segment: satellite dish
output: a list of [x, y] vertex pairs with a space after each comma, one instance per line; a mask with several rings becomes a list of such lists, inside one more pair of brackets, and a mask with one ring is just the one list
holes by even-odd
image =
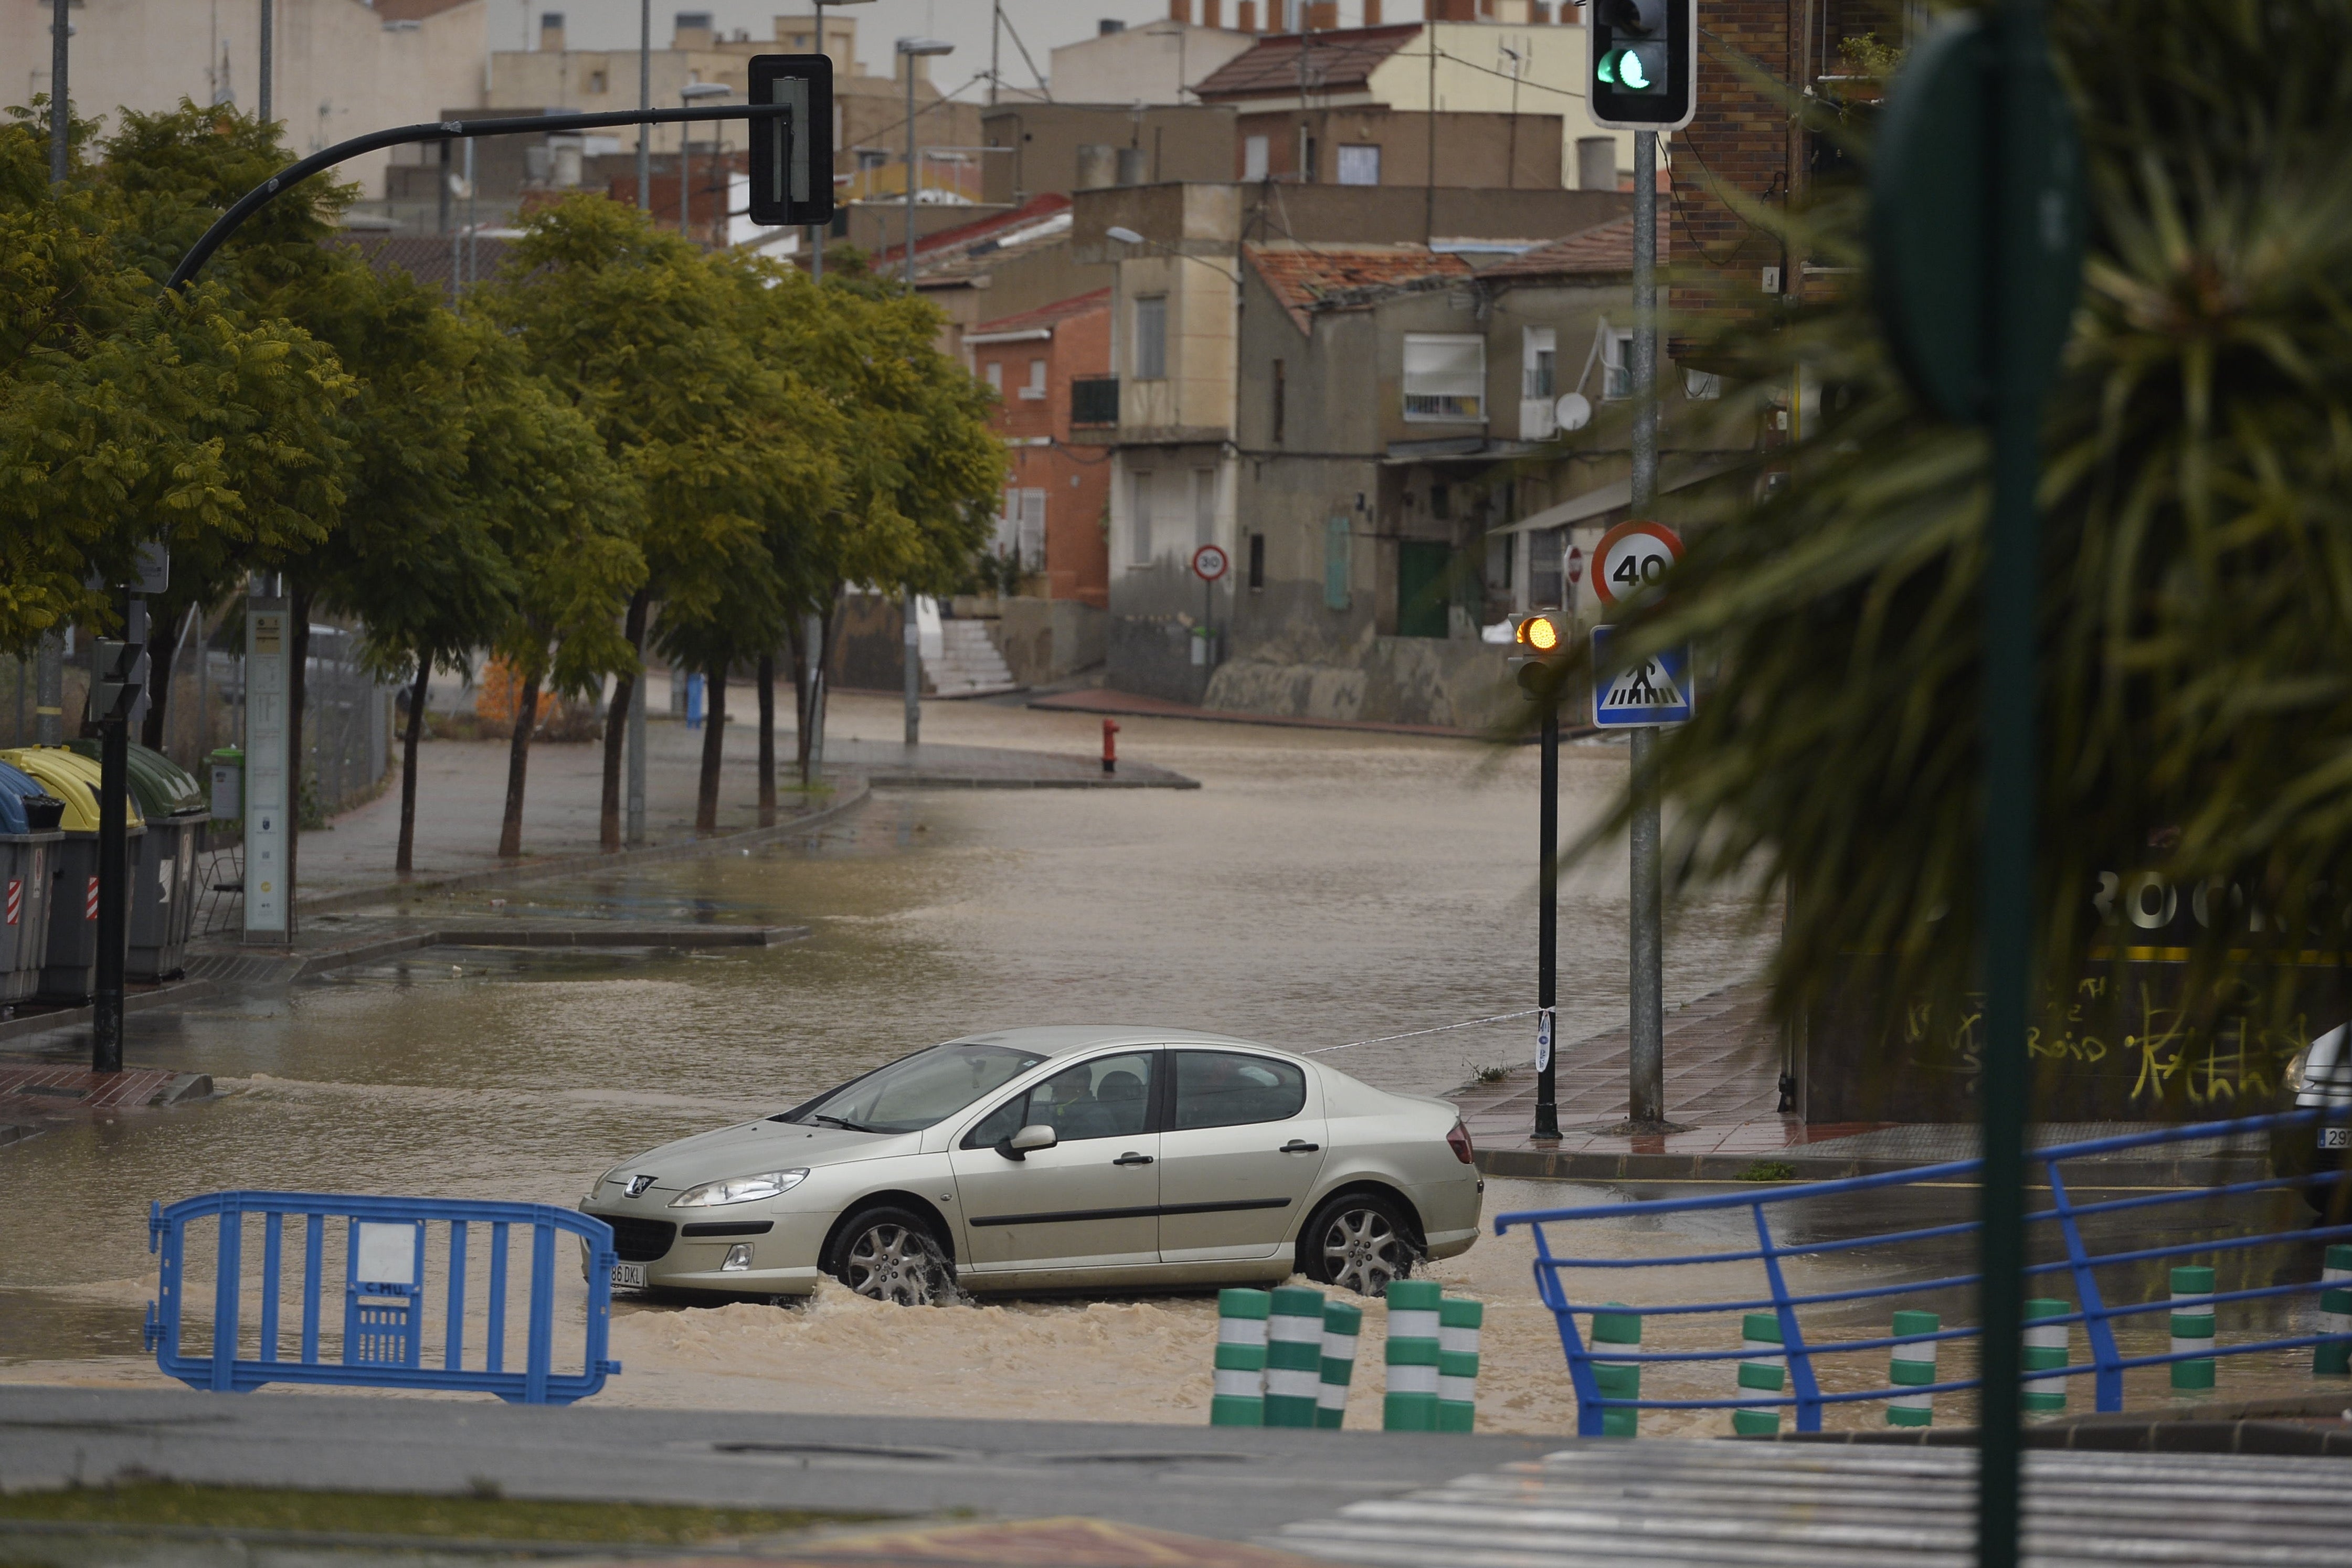
[[1556, 426], [1560, 429], [1572, 431], [1583, 428], [1589, 424], [1592, 413], [1591, 402], [1580, 393], [1571, 392], [1561, 395], [1556, 400], [1555, 410]]

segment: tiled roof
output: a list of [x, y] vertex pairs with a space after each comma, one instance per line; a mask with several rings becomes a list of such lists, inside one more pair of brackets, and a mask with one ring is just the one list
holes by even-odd
[[1308, 92], [1362, 87], [1375, 68], [1422, 33], [1421, 26], [1412, 25], [1267, 37], [1202, 79], [1194, 91], [1202, 101], [1298, 95], [1303, 79]]
[[[1001, 252], [1044, 241], [1067, 237], [1071, 198], [1060, 194], [1043, 194], [1010, 211], [996, 213], [915, 239], [918, 279], [943, 279], [978, 270]], [[877, 252], [868, 262], [876, 273], [889, 273], [903, 266], [904, 243]]]
[[382, 18], [388, 22], [421, 20], [473, 2], [471, 0], [373, 0], [373, 7]]
[[[1633, 265], [1633, 221], [1630, 215], [1478, 268], [1481, 279], [1537, 277], [1572, 274], [1606, 274], [1630, 272]], [[1659, 203], [1655, 216], [1656, 255], [1662, 264], [1667, 259], [1670, 226], [1668, 204]]]
[[1435, 287], [1473, 276], [1471, 267], [1458, 256], [1432, 252], [1424, 246], [1409, 244], [1343, 247], [1271, 242], [1243, 247], [1250, 265], [1286, 307], [1302, 331], [1307, 329], [1310, 310], [1361, 308], [1386, 295], [1418, 288]]
[[1051, 327], [1064, 321], [1108, 307], [1111, 290], [1105, 288], [1024, 312], [979, 323], [969, 329], [967, 335], [992, 334]]

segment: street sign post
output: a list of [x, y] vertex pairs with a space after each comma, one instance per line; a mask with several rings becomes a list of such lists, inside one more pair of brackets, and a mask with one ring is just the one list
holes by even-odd
[[1191, 570], [1203, 581], [1203, 614], [1194, 639], [1195, 663], [1206, 669], [1214, 666], [1212, 629], [1214, 585], [1230, 569], [1230, 558], [1223, 547], [1212, 543], [1200, 546], [1192, 558]]
[[1951, 418], [1991, 426], [1992, 474], [1984, 572], [1986, 606], [1981, 737], [1985, 786], [1979, 917], [1985, 992], [1979, 1089], [1983, 1123], [1978, 1560], [1980, 1568], [2015, 1568], [2020, 1544], [2019, 1469], [2024, 1231], [2024, 1131], [2030, 1111], [2026, 1039], [2033, 983], [2037, 745], [2035, 682], [2036, 587], [2042, 570], [2035, 499], [2042, 401], [2064, 347], [2081, 278], [2084, 214], [2080, 148], [2071, 108], [2057, 82], [2037, 0], [2003, 0], [1986, 10], [1946, 14], [1912, 48], [1889, 93], [1872, 175], [1870, 237], [1876, 305], [1897, 361], [1923, 403]]

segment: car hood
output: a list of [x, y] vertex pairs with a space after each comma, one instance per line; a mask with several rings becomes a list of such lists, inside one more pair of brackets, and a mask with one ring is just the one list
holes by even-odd
[[873, 1134], [762, 1119], [700, 1133], [661, 1145], [623, 1163], [613, 1173], [617, 1179], [638, 1173], [653, 1176], [652, 1191], [677, 1192], [705, 1182], [771, 1170], [843, 1163], [906, 1152], [919, 1140], [920, 1133]]

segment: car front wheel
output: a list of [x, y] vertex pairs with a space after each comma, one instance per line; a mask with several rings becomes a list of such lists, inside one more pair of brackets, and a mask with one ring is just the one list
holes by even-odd
[[1410, 1222], [1394, 1201], [1371, 1194], [1348, 1194], [1330, 1201], [1315, 1214], [1305, 1233], [1301, 1247], [1303, 1272], [1318, 1283], [1339, 1287], [1363, 1296], [1381, 1297], [1391, 1281], [1407, 1278], [1421, 1255]]
[[951, 1291], [950, 1272], [944, 1252], [922, 1218], [900, 1208], [877, 1207], [857, 1214], [842, 1231], [831, 1272], [854, 1292], [873, 1300], [908, 1306], [930, 1306], [944, 1300]]

